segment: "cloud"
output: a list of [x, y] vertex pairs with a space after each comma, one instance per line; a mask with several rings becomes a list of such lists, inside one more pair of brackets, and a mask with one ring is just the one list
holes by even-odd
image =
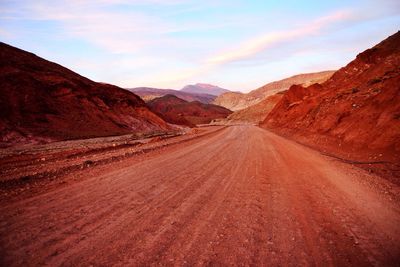
[[48, 5], [44, 3], [37, 3], [31, 6], [33, 17], [37, 20], [47, 20], [59, 23], [63, 30], [67, 35], [81, 39], [114, 53], [132, 53], [150, 44], [155, 40], [159, 41], [163, 41], [163, 33], [167, 32], [174, 27], [155, 17], [135, 12], [131, 10], [127, 11], [119, 9], [113, 10], [107, 10], [107, 8], [90, 4], [84, 2], [80, 5], [75, 1], [70, 3], [65, 2], [61, 5]]
[[[283, 61], [301, 52], [300, 50], [305, 48], [298, 47], [295, 43], [304, 44], [304, 41], [310, 38], [316, 38], [323, 35], [330, 35], [343, 27], [353, 26], [357, 23], [381, 18], [379, 14], [357, 14], [351, 10], [346, 9], [333, 12], [325, 16], [320, 17], [308, 23], [303, 24], [299, 23], [293, 29], [271, 32], [262, 35], [255, 38], [243, 41], [240, 45], [234, 48], [227, 48], [218, 53], [208, 57], [196, 67], [173, 71], [159, 77], [163, 82], [172, 83], [176, 83], [185, 81], [189, 81], [192, 79], [211, 72], [224, 65], [235, 62], [251, 62], [255, 60], [260, 62], [266, 63], [266, 59], [263, 55], [269, 49], [278, 46], [280, 52], [284, 46], [295, 45], [294, 51], [290, 50], [289, 54], [285, 54]], [[340, 66], [340, 63], [336, 62], [332, 65], [324, 63], [324, 67], [329, 68]], [[309, 71], [313, 71], [313, 67], [302, 66]], [[314, 65], [314, 69], [321, 70], [321, 66]], [[281, 61], [275, 57], [275, 62]]]
[[204, 61], [200, 62], [197, 66], [171, 70], [153, 76], [154, 80], [159, 84], [171, 85], [190, 82], [191, 79], [210, 72], [214, 70], [220, 66], [228, 63], [247, 59], [257, 57], [258, 54], [275, 45], [279, 44], [288, 43], [294, 40], [299, 40], [319, 33], [324, 29], [338, 22], [342, 22], [354, 17], [350, 11], [339, 11], [329, 15], [318, 18], [311, 23], [295, 29], [270, 33], [258, 37], [244, 42], [238, 48], [224, 51], [214, 56], [208, 58]]
[[280, 31], [265, 34], [253, 39], [244, 41], [240, 46], [234, 49], [228, 49], [213, 56], [209, 57], [197, 67], [192, 69], [184, 69], [171, 72], [156, 78], [168, 83], [171, 83], [188, 80], [199, 75], [212, 71], [222, 65], [255, 57], [259, 54], [267, 49], [279, 44], [289, 43], [294, 40], [298, 40], [319, 34], [324, 29], [336, 23], [352, 19], [354, 19], [353, 13], [347, 10], [341, 10], [319, 18], [310, 23], [292, 30]]
[[[371, 35], [368, 25], [372, 20], [399, 14], [399, 0], [382, 0], [385, 4], [378, 4], [371, 0], [362, 6], [354, 5], [360, 1], [351, 1], [340, 6], [346, 9], [310, 21], [303, 13], [286, 6], [288, 12], [277, 16], [268, 4], [252, 4], [248, 1], [210, 0], [199, 1], [193, 0], [44, 0], [5, 0], [0, 6], [0, 36], [6, 41], [18, 44], [30, 51], [39, 51], [48, 58], [75, 68], [83, 74], [96, 79], [128, 86], [139, 81], [142, 85], [155, 84], [172, 86], [197, 80], [205, 80], [209, 77], [232, 80], [247, 79], [255, 79], [258, 70], [264, 78], [266, 67], [281, 62], [291, 65], [290, 58], [299, 54], [301, 49], [308, 49], [317, 55], [315, 48], [321, 46], [331, 51], [334, 43], [343, 32], [344, 27], [353, 28], [350, 32], [358, 40], [361, 33]], [[340, 42], [342, 46], [348, 46], [348, 37]], [[303, 64], [309, 64], [310, 60], [304, 56]], [[320, 9], [307, 13], [316, 16]], [[242, 39], [250, 34], [255, 38]], [[358, 6], [353, 12], [347, 8]], [[63, 45], [64, 41], [72, 46]], [[83, 50], [94, 49], [87, 53]], [[331, 37], [330, 43], [325, 41]], [[250, 75], [245, 72], [255, 73]]]
[[[79, 39], [113, 53], [125, 53], [130, 54], [142, 50], [148, 50], [152, 47], [162, 51], [162, 47], [171, 46], [169, 50], [179, 51], [183, 46], [182, 41], [173, 36], [174, 33], [191, 32], [198, 30], [208, 30], [230, 26], [221, 22], [216, 23], [192, 20], [182, 23], [178, 20], [171, 19], [170, 15], [175, 16], [180, 12], [185, 12], [189, 9], [197, 9], [201, 5], [195, 1], [173, 0], [68, 0], [61, 0], [56, 2], [45, 0], [37, 1], [10, 1], [8, 6], [0, 6], [1, 13], [0, 18], [10, 20], [34, 20], [55, 23], [60, 30], [58, 34], [63, 37], [70, 37]], [[209, 4], [206, 0], [204, 6]]]
[[[185, 62], [178, 62], [188, 60], [183, 56], [199, 47], [208, 47], [207, 39], [193, 44], [193, 40], [183, 39], [172, 35], [179, 32], [192, 32], [198, 30], [214, 29], [227, 26], [226, 22], [207, 22], [191, 19], [183, 23], [170, 17], [188, 10], [204, 9], [209, 5], [216, 5], [211, 1], [206, 0], [201, 3], [194, 1], [176, 0], [61, 0], [56, 2], [44, 0], [36, 1], [9, 1], [9, 5], [1, 6], [2, 13], [1, 18], [6, 20], [37, 21], [45, 25], [53, 25], [57, 27], [57, 35], [63, 38], [67, 37], [80, 40], [101, 48], [110, 53], [125, 57], [134, 67], [130, 67], [109, 56], [110, 64], [121, 72], [127, 69], [133, 70], [139, 66], [143, 68], [149, 67], [149, 57], [158, 59], [153, 70], [149, 74], [149, 79], [156, 79], [167, 83], [171, 83], [205, 73], [206, 66], [177, 68], [170, 66], [159, 71], [158, 66], [169, 65], [169, 60], [175, 65], [189, 65]], [[76, 62], [68, 63], [80, 69], [91, 69], [90, 73], [99, 73], [99, 67], [105, 65], [101, 63], [102, 54], [96, 59], [98, 64], [86, 59], [72, 59]], [[199, 62], [198, 53], [189, 55], [190, 59]], [[2, 30], [0, 34], [5, 36], [6, 32]], [[150, 10], [146, 8], [146, 4], [150, 6]], [[156, 9], [158, 10], [154, 13], [150, 11]], [[168, 13], [162, 13], [165, 9]]]
[[335, 23], [340, 22], [353, 18], [352, 12], [348, 11], [339, 11], [327, 16], [319, 18], [307, 25], [291, 30], [272, 32], [244, 42], [238, 47], [233, 49], [229, 49], [207, 59], [207, 63], [215, 65], [220, 65], [253, 57], [271, 47], [276, 45], [311, 36], [320, 33], [322, 29]]

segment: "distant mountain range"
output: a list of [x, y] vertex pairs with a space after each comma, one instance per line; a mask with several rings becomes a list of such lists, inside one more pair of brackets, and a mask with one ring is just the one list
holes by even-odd
[[203, 93], [217, 96], [222, 95], [220, 94], [231, 92], [230, 90], [219, 87], [214, 85], [202, 83], [196, 83], [198, 84], [191, 85], [187, 85], [181, 89], [181, 91], [190, 93], [201, 94], [199, 93], [203, 94]]
[[165, 89], [146, 87], [128, 88], [127, 90], [133, 92], [141, 97], [144, 101], [148, 102], [156, 98], [161, 97], [167, 95], [173, 95], [179, 98], [190, 102], [193, 101], [198, 101], [202, 103], [209, 104], [213, 102], [218, 96], [224, 93], [231, 92], [230, 90], [221, 88], [217, 86], [209, 84], [201, 83], [196, 83], [198, 84], [184, 86], [181, 90], [169, 89]]
[[202, 93], [194, 93], [184, 92], [179, 90], [169, 89], [162, 89], [146, 87], [139, 87], [137, 88], [128, 89], [128, 90], [136, 94], [142, 98], [145, 102], [148, 102], [156, 98], [158, 98], [167, 95], [173, 95], [179, 98], [190, 102], [193, 101], [198, 101], [207, 104], [212, 103], [217, 96], [215, 95], [208, 94]]

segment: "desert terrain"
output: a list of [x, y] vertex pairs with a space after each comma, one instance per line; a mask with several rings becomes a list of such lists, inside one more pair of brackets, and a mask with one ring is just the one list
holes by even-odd
[[[99, 69], [103, 72], [84, 72], [97, 77], [110, 77], [124, 82], [118, 86], [92, 80], [56, 63], [5, 43], [0, 43], [0, 266], [399, 266], [400, 260], [400, 32], [395, 33], [365, 51], [365, 47], [339, 68], [326, 62], [315, 69], [310, 65], [296, 75], [278, 67], [279, 79], [244, 93], [213, 85], [221, 77], [236, 89], [235, 83], [257, 85], [243, 77], [263, 79], [262, 74], [252, 72], [264, 58], [239, 62], [252, 54], [277, 49], [284, 41], [296, 45], [299, 32], [290, 30], [288, 39], [281, 34], [255, 39], [243, 46], [242, 51], [207, 57], [194, 47], [201, 59], [190, 64], [174, 61], [173, 55], [129, 61], [125, 49], [117, 49], [105, 59], [106, 69], [93, 62], [77, 61], [75, 66]], [[314, 37], [328, 22], [345, 19], [347, 13], [324, 17], [300, 32]], [[193, 81], [194, 77], [222, 69], [229, 64], [236, 65], [246, 76], [225, 73], [209, 76], [205, 82]], [[140, 56], [145, 48], [151, 50], [151, 44], [139, 43], [135, 55]], [[152, 87], [125, 86], [137, 78], [136, 83], [148, 81]], [[185, 30], [168, 27], [161, 31], [165, 35]], [[328, 56], [341, 51], [327, 48], [318, 52]], [[182, 83], [179, 89], [168, 89], [168, 81]], [[309, 49], [304, 45], [297, 54], [308, 58]], [[163, 38], [163, 52], [173, 43]], [[137, 63], [136, 68], [121, 72], [122, 77], [115, 73]], [[81, 44], [68, 52], [83, 52]], [[178, 58], [182, 60], [188, 55], [184, 48]], [[200, 63], [206, 64], [197, 70], [188, 68]], [[156, 71], [158, 65], [171, 74]], [[102, 8], [115, 1], [102, 1]], [[105, 51], [88, 51], [88, 56]], [[289, 57], [291, 66], [297, 62]]]
[[[54, 177], [29, 191], [29, 182], [2, 188], [0, 229], [2, 266], [38, 265], [132, 265], [136, 266], [151, 265], [288, 265], [385, 266], [397, 264], [400, 250], [400, 224], [399, 187], [382, 178], [352, 165], [327, 156], [255, 126], [232, 126], [219, 128], [204, 129], [202, 133], [193, 133], [189, 139], [170, 141], [181, 136], [168, 138], [170, 145], [112, 161], [108, 164], [94, 164]], [[102, 153], [91, 157], [93, 164]], [[154, 139], [153, 144], [164, 141]]]

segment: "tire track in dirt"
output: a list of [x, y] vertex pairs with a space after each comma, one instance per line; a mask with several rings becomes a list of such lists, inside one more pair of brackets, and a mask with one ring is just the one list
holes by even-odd
[[[344, 266], [393, 265], [400, 257], [400, 208], [396, 197], [400, 192], [398, 187], [384, 180], [254, 126], [234, 126], [203, 139], [165, 150], [146, 159], [120, 169], [111, 169], [100, 175], [87, 178], [30, 198], [0, 207], [0, 236], [3, 264], [11, 266], [24, 265], [157, 265], [269, 265], [331, 265]], [[390, 195], [381, 192], [390, 186]]]

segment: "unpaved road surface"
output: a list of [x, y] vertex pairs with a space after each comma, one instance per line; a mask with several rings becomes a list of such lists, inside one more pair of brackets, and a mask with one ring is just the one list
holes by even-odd
[[393, 266], [400, 263], [400, 191], [398, 186], [376, 176], [253, 126], [236, 126], [224, 129], [212, 135], [154, 152], [150, 152], [144, 160], [129, 159], [109, 166], [101, 171], [87, 170], [87, 176], [33, 196], [3, 203], [0, 209], [0, 239], [2, 266], [39, 266], [45, 264], [52, 266], [93, 266], [206, 265], [273, 265], [362, 266]]

